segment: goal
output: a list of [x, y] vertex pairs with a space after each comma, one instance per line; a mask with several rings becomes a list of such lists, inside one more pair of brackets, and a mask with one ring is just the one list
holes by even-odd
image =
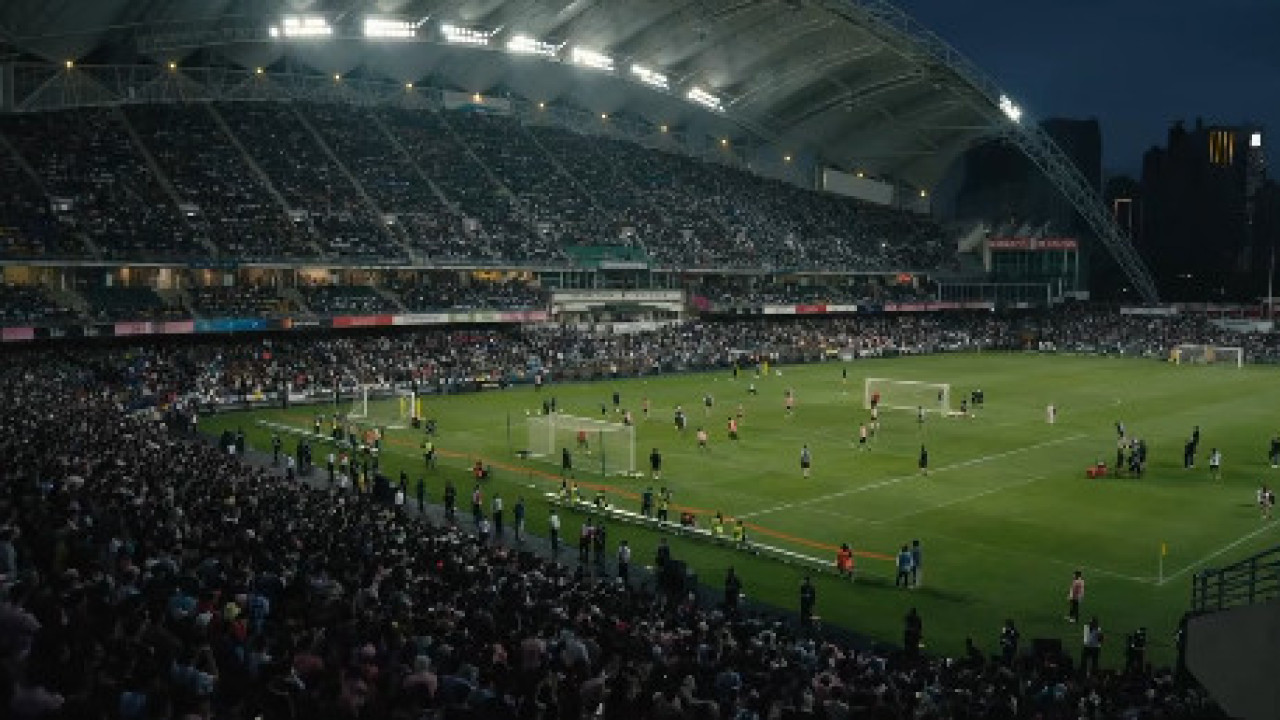
[[[574, 468], [579, 471], [604, 475], [635, 475], [635, 427], [626, 424], [556, 413], [528, 417], [527, 424], [529, 436], [528, 449], [530, 456], [546, 459], [559, 464], [562, 450], [567, 448], [572, 455]], [[579, 431], [585, 434], [586, 446], [580, 448]]]
[[1176, 364], [1227, 364], [1242, 368], [1244, 361], [1244, 353], [1242, 347], [1229, 347], [1198, 344], [1181, 344], [1174, 347], [1170, 354], [1170, 360]]
[[949, 384], [907, 380], [899, 380], [884, 378], [866, 378], [864, 385], [864, 407], [870, 409], [874, 395], [879, 394], [879, 408], [914, 410], [921, 407], [927, 412], [950, 414], [952, 410], [950, 402], [951, 388]]
[[[346, 414], [349, 419], [392, 429], [405, 429], [411, 426], [414, 419], [421, 419], [423, 410], [423, 398], [411, 390], [405, 389], [395, 389], [388, 397], [386, 387], [367, 384], [361, 384], [354, 389]], [[375, 394], [374, 400], [371, 404], [371, 394]]]

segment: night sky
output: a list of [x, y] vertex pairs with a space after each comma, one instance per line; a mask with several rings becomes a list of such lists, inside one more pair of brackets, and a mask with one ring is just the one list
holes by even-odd
[[[1152, 145], [1163, 144], [1170, 122], [1182, 118], [1190, 126], [1198, 116], [1211, 123], [1259, 122], [1270, 131], [1268, 147], [1280, 147], [1280, 0], [891, 0], [985, 69], [1033, 117], [1099, 118], [1103, 129], [1104, 169], [1137, 175], [1143, 152]], [[1273, 168], [1280, 160], [1280, 152], [1267, 152]]]

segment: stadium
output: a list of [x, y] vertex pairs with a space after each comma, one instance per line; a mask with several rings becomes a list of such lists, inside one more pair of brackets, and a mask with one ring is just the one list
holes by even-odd
[[[0, 702], [10, 717], [211, 718], [1277, 718], [1280, 700], [1259, 690], [1274, 673], [1280, 557], [1272, 512], [1280, 449], [1275, 393], [1280, 342], [1267, 302], [1161, 302], [1161, 282], [1091, 175], [988, 74], [888, 1], [670, 0], [307, 2], [71, 0], [0, 7], [0, 619]], [[933, 205], [971, 154], [997, 144], [1034, 170], [1068, 220], [996, 217], [963, 223]], [[1248, 129], [1239, 158], [1263, 173], [1260, 135]], [[1214, 139], [1214, 163], [1235, 151]]]

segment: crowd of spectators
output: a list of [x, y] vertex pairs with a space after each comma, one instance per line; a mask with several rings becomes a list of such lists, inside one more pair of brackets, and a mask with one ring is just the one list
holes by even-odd
[[479, 310], [511, 310], [545, 308], [549, 298], [548, 293], [523, 282], [512, 281], [508, 282], [474, 282], [464, 284], [450, 282], [424, 283], [389, 288], [396, 292], [406, 310], [419, 311], [454, 309]]
[[387, 108], [377, 110], [379, 120], [394, 137], [412, 162], [436, 184], [456, 215], [457, 226], [437, 222], [421, 227], [421, 233], [441, 228], [446, 232], [440, 239], [447, 244], [430, 250], [428, 257], [443, 261], [467, 260], [495, 264], [508, 262], [553, 264], [562, 260], [563, 254], [550, 240], [537, 234], [509, 184], [505, 185], [454, 129], [453, 123], [465, 124], [479, 119], [458, 113], [447, 122], [444, 116], [433, 111]]
[[180, 305], [168, 302], [149, 287], [95, 287], [81, 290], [91, 319], [104, 322], [142, 320], [155, 321], [184, 319], [190, 316]]
[[[59, 224], [54, 214], [51, 201], [44, 193], [30, 168], [16, 152], [10, 143], [0, 142], [0, 254], [9, 258], [51, 259], [83, 257], [87, 249]], [[8, 137], [7, 123], [0, 123], [0, 135]]]
[[277, 289], [268, 286], [248, 285], [244, 286], [204, 286], [187, 289], [187, 294], [192, 314], [199, 317], [270, 317], [290, 312], [297, 312], [297, 307], [287, 298], [282, 296]]
[[[326, 254], [340, 260], [377, 260], [385, 262], [405, 259], [402, 246], [392, 238], [375, 212], [365, 204], [353, 182], [327, 153], [292, 105], [276, 103], [219, 103], [214, 106], [252, 161], [260, 168], [283, 199], [294, 220], [295, 230], [306, 235]], [[393, 159], [385, 162], [394, 169], [396, 164]]]
[[756, 306], [770, 304], [845, 304], [926, 301], [935, 299], [935, 292], [929, 284], [913, 285], [908, 284], [890, 285], [866, 281], [850, 280], [845, 282], [814, 285], [752, 282], [753, 278], [726, 276], [719, 278], [707, 278], [691, 289], [693, 293], [710, 300], [718, 306]]
[[329, 259], [352, 261], [567, 265], [569, 248], [619, 245], [643, 249], [648, 259], [667, 267], [780, 269], [929, 270], [951, 262], [942, 227], [926, 216], [799, 188], [733, 167], [607, 137], [588, 136], [557, 128], [527, 125], [501, 114], [306, 103], [302, 106], [265, 101], [182, 104], [129, 104], [120, 109], [90, 109], [10, 116], [0, 120], [0, 153], [17, 155], [0, 164], [0, 250], [11, 256], [86, 256], [95, 248], [107, 258], [150, 260], [219, 256], [241, 260]]
[[40, 178], [45, 192], [51, 199], [63, 233], [85, 235], [104, 257], [161, 259], [190, 257], [209, 253], [197, 240], [164, 191], [114, 110], [93, 108], [49, 113], [19, 114], [5, 117], [0, 129]]
[[57, 324], [75, 319], [78, 315], [73, 311], [63, 307], [51, 300], [42, 288], [35, 286], [0, 284], [0, 326], [12, 326], [30, 324]]
[[[241, 443], [233, 455], [189, 434], [191, 408], [179, 401], [168, 412], [151, 411], [156, 401], [184, 396], [211, 367], [234, 365], [238, 347], [256, 346], [257, 361], [284, 356], [288, 348], [253, 341], [228, 345], [102, 347], [65, 358], [37, 351], [16, 354], [0, 368], [0, 635], [0, 704], [16, 719], [107, 716], [130, 720], [181, 717], [344, 720], [348, 718], [633, 718], [691, 719], [851, 718], [1202, 718], [1219, 716], [1202, 692], [1176, 682], [1167, 670], [1078, 673], [1068, 661], [1012, 653], [1004, 660], [975, 652], [954, 661], [853, 643], [795, 623], [795, 617], [708, 601], [705, 595], [666, 592], [648, 583], [621, 583], [610, 571], [565, 565], [330, 485], [289, 480], [247, 459]], [[767, 339], [788, 332], [783, 323], [688, 329], [686, 343], [731, 330]], [[336, 351], [383, 355], [385, 339], [317, 341]], [[920, 320], [905, 334], [919, 341], [934, 321]], [[793, 323], [795, 333], [822, 333], [821, 324]], [[324, 358], [326, 348], [311, 346], [305, 355]], [[301, 343], [291, 360], [306, 363]]]
[[315, 258], [318, 250], [309, 239], [305, 228], [298, 226], [247, 163], [243, 155], [219, 125], [213, 109], [203, 104], [163, 105], [128, 105], [123, 110], [125, 118], [133, 126], [162, 173], [172, 183], [179, 205], [178, 210], [196, 233], [213, 243], [227, 257], [243, 260]]
[[358, 181], [379, 211], [389, 231], [424, 260], [432, 261], [467, 257], [467, 248], [452, 245], [462, 234], [462, 220], [447, 206], [427, 175], [419, 169], [394, 136], [371, 116], [344, 106], [311, 103], [300, 107], [326, 143]]
[[314, 314], [328, 315], [364, 314], [397, 311], [401, 309], [391, 300], [384, 296], [372, 287], [365, 285], [311, 285], [298, 288], [308, 309]]

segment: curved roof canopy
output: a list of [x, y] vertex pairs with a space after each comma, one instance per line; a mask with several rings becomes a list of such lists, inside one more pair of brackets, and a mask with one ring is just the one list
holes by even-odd
[[[889, 177], [924, 189], [935, 185], [958, 155], [978, 139], [998, 132], [1013, 141], [1078, 210], [1147, 302], [1159, 299], [1153, 278], [1090, 184], [1051, 139], [977, 67], [886, 0], [6, 0], [0, 4], [0, 60], [33, 55], [57, 62], [87, 57], [106, 64], [175, 63], [215, 67], [227, 63], [248, 69], [282, 64], [340, 77], [349, 73], [407, 83], [423, 81], [474, 93], [517, 95], [536, 102], [564, 101], [606, 117], [620, 112], [711, 137], [751, 138], [749, 145], [773, 147], [775, 156], [810, 155], [827, 164]], [[402, 24], [409, 38], [367, 38], [364, 23], [371, 15]], [[541, 54], [509, 51], [514, 39], [545, 44]], [[296, 32], [304, 16], [324, 33]]]
[[[718, 137], [748, 135], [783, 152], [809, 152], [838, 167], [894, 177], [918, 187], [931, 187], [965, 147], [1009, 122], [987, 93], [921, 49], [905, 23], [886, 22], [885, 4], [830, 0], [8, 0], [0, 6], [0, 37], [12, 50], [59, 62], [90, 57], [112, 62], [212, 62], [215, 57], [243, 67], [269, 66], [284, 60], [327, 74], [358, 72], [399, 82], [431, 80], [469, 92], [509, 92], [536, 101], [567, 100], [595, 113], [631, 112], [656, 124], [699, 129]], [[323, 17], [333, 36], [306, 40], [273, 38], [268, 30], [290, 14]], [[416, 37], [412, 42], [363, 38], [363, 22], [369, 15], [413, 23]], [[494, 33], [486, 47], [448, 44], [439, 32], [443, 24]], [[506, 45], [518, 34], [561, 48], [555, 57], [510, 53]], [[612, 74], [581, 67], [571, 61], [574, 47], [606, 54], [616, 63]], [[694, 86], [720, 99], [723, 111], [714, 113], [687, 99]], [[638, 64], [666, 80], [666, 90], [644, 84], [632, 69]]]

